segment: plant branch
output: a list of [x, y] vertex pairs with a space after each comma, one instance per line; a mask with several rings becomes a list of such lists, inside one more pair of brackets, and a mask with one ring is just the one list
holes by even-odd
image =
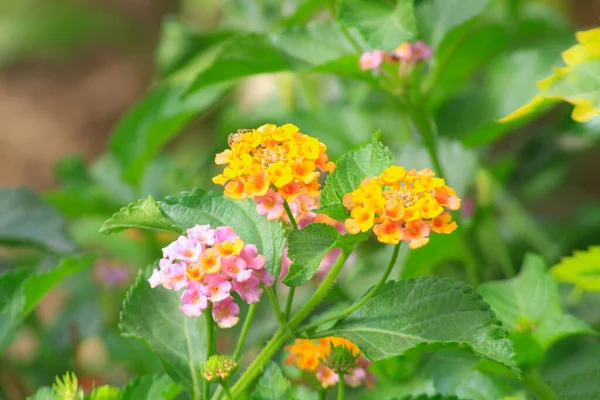
[[250, 305], [241, 331], [238, 340], [237, 344], [232, 357], [233, 357], [234, 361], [238, 360], [246, 338], [248, 332], [257, 307], [257, 303]]
[[[212, 315], [212, 304], [209, 303], [209, 305], [204, 311], [205, 318], [206, 322], [206, 344], [207, 342], [206, 358], [207, 360], [214, 354], [216, 345], [215, 334], [214, 321]], [[210, 382], [205, 380], [203, 398], [207, 400], [210, 396]]]
[[[286, 303], [285, 311], [283, 316], [285, 321], [289, 320], [291, 313], [292, 306], [295, 293], [295, 288], [293, 285], [289, 290], [287, 298]], [[294, 216], [288, 203], [285, 199], [283, 205], [290, 222], [294, 230], [298, 230], [298, 226]]]
[[265, 291], [272, 305], [277, 318], [280, 325], [280, 327], [284, 327], [286, 323], [286, 322], [283, 315], [276, 295], [272, 287], [265, 287]]

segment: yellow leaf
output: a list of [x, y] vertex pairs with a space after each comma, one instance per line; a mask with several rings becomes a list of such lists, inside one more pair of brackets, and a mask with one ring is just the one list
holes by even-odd
[[567, 282], [575, 284], [578, 289], [590, 291], [600, 291], [600, 246], [592, 246], [586, 251], [575, 251], [572, 257], [564, 257], [559, 264], [552, 267], [550, 271], [555, 279], [560, 282]]

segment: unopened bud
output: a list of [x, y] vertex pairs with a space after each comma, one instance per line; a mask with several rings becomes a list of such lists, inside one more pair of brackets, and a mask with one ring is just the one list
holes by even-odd
[[231, 375], [233, 371], [237, 366], [237, 364], [230, 356], [224, 355], [213, 355], [208, 359], [204, 365], [202, 370], [202, 374], [205, 380], [209, 382], [216, 382], [227, 379]]
[[351, 374], [355, 368], [357, 368], [359, 364], [359, 359], [360, 353], [354, 351], [345, 346], [336, 346], [332, 344], [329, 354], [322, 361], [324, 365], [339, 374]]

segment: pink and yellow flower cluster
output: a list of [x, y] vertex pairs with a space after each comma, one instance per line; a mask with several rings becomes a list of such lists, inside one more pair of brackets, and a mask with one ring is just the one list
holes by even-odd
[[198, 317], [212, 303], [212, 317], [222, 329], [234, 326], [238, 321], [239, 307], [232, 296], [232, 291], [237, 293], [244, 301], [250, 304], [258, 302], [263, 292], [259, 285], [272, 286], [275, 278], [264, 269], [266, 262], [264, 256], [260, 255], [255, 245], [245, 243], [231, 228], [226, 226], [213, 229], [208, 225], [197, 225], [187, 230], [187, 235], [183, 235], [163, 249], [163, 257], [159, 263], [160, 270], [155, 268], [149, 282], [153, 288], [160, 285], [169, 290], [177, 291], [184, 289], [181, 298], [181, 311], [190, 317]]
[[[347, 348], [355, 354], [361, 354], [359, 349], [354, 343], [344, 338], [330, 336], [318, 339], [296, 339], [294, 343], [285, 347], [288, 352], [288, 356], [285, 361], [287, 365], [294, 365], [301, 370], [313, 374], [320, 384], [322, 388], [327, 388], [333, 386], [339, 382], [339, 376], [335, 372], [323, 364], [330, 351], [332, 346], [343, 346]], [[368, 368], [371, 363], [361, 355], [359, 355], [359, 366], [350, 374], [344, 375], [344, 380], [346, 384], [352, 387], [356, 387], [363, 384], [368, 388], [372, 387], [376, 379], [374, 375], [368, 372]]]
[[216, 155], [215, 164], [226, 166], [223, 172], [212, 179], [214, 183], [224, 186], [224, 194], [232, 199], [259, 198], [259, 202], [268, 202], [274, 214], [279, 211], [283, 210], [274, 206], [283, 202], [272, 192], [276, 191], [282, 199], [291, 202], [303, 194], [314, 196], [318, 195], [320, 186], [318, 178], [322, 172], [331, 172], [335, 165], [327, 160], [326, 146], [317, 139], [301, 133], [297, 127], [289, 123], [279, 127], [273, 124], [267, 124], [255, 129], [236, 133], [230, 136], [230, 148]]
[[444, 179], [435, 177], [434, 173], [428, 169], [407, 171], [401, 166], [393, 166], [384, 170], [379, 177], [365, 179], [358, 189], [345, 195], [343, 201], [345, 207], [351, 211], [351, 217], [345, 221], [345, 227], [351, 233], [365, 232], [372, 229], [381, 243], [396, 244], [403, 240], [407, 242], [411, 248], [421, 247], [428, 243], [430, 231], [447, 234], [457, 229], [457, 223], [453, 222], [450, 213], [443, 209], [458, 210], [462, 202], [452, 188], [446, 185]]

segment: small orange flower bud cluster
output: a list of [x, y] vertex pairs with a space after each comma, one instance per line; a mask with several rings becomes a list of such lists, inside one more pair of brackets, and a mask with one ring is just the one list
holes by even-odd
[[351, 217], [345, 221], [345, 227], [351, 233], [366, 232], [372, 228], [381, 243], [396, 244], [403, 240], [407, 242], [411, 248], [421, 247], [428, 243], [430, 231], [447, 234], [455, 230], [458, 226], [444, 208], [455, 210], [460, 209], [461, 201], [451, 187], [445, 185], [444, 179], [435, 177], [434, 173], [428, 169], [406, 171], [403, 167], [393, 166], [384, 170], [379, 177], [365, 179], [358, 189], [345, 195], [343, 201], [345, 207], [351, 211]]
[[375, 377], [367, 371], [370, 362], [360, 355], [360, 349], [352, 342], [344, 338], [330, 336], [318, 339], [296, 339], [294, 344], [286, 346], [285, 349], [289, 354], [285, 361], [287, 365], [294, 365], [301, 370], [311, 373], [314, 373], [322, 388], [327, 388], [335, 385], [339, 379], [339, 375], [330, 368], [325, 365], [327, 359], [333, 347], [345, 347], [357, 356], [359, 360], [352, 372], [348, 371], [348, 374], [344, 376], [345, 383], [352, 387], [356, 387], [362, 384], [370, 388], [374, 382]]
[[267, 124], [255, 129], [230, 135], [230, 148], [216, 155], [215, 163], [219, 165], [227, 165], [222, 173], [213, 178], [213, 182], [225, 187], [224, 194], [233, 199], [253, 198], [267, 195], [270, 189], [274, 189], [288, 202], [292, 201], [302, 194], [313, 196], [318, 195], [320, 186], [318, 179], [321, 172], [332, 172], [335, 165], [327, 160], [326, 146], [317, 139], [301, 133], [298, 127], [288, 124], [279, 127], [273, 124]]

